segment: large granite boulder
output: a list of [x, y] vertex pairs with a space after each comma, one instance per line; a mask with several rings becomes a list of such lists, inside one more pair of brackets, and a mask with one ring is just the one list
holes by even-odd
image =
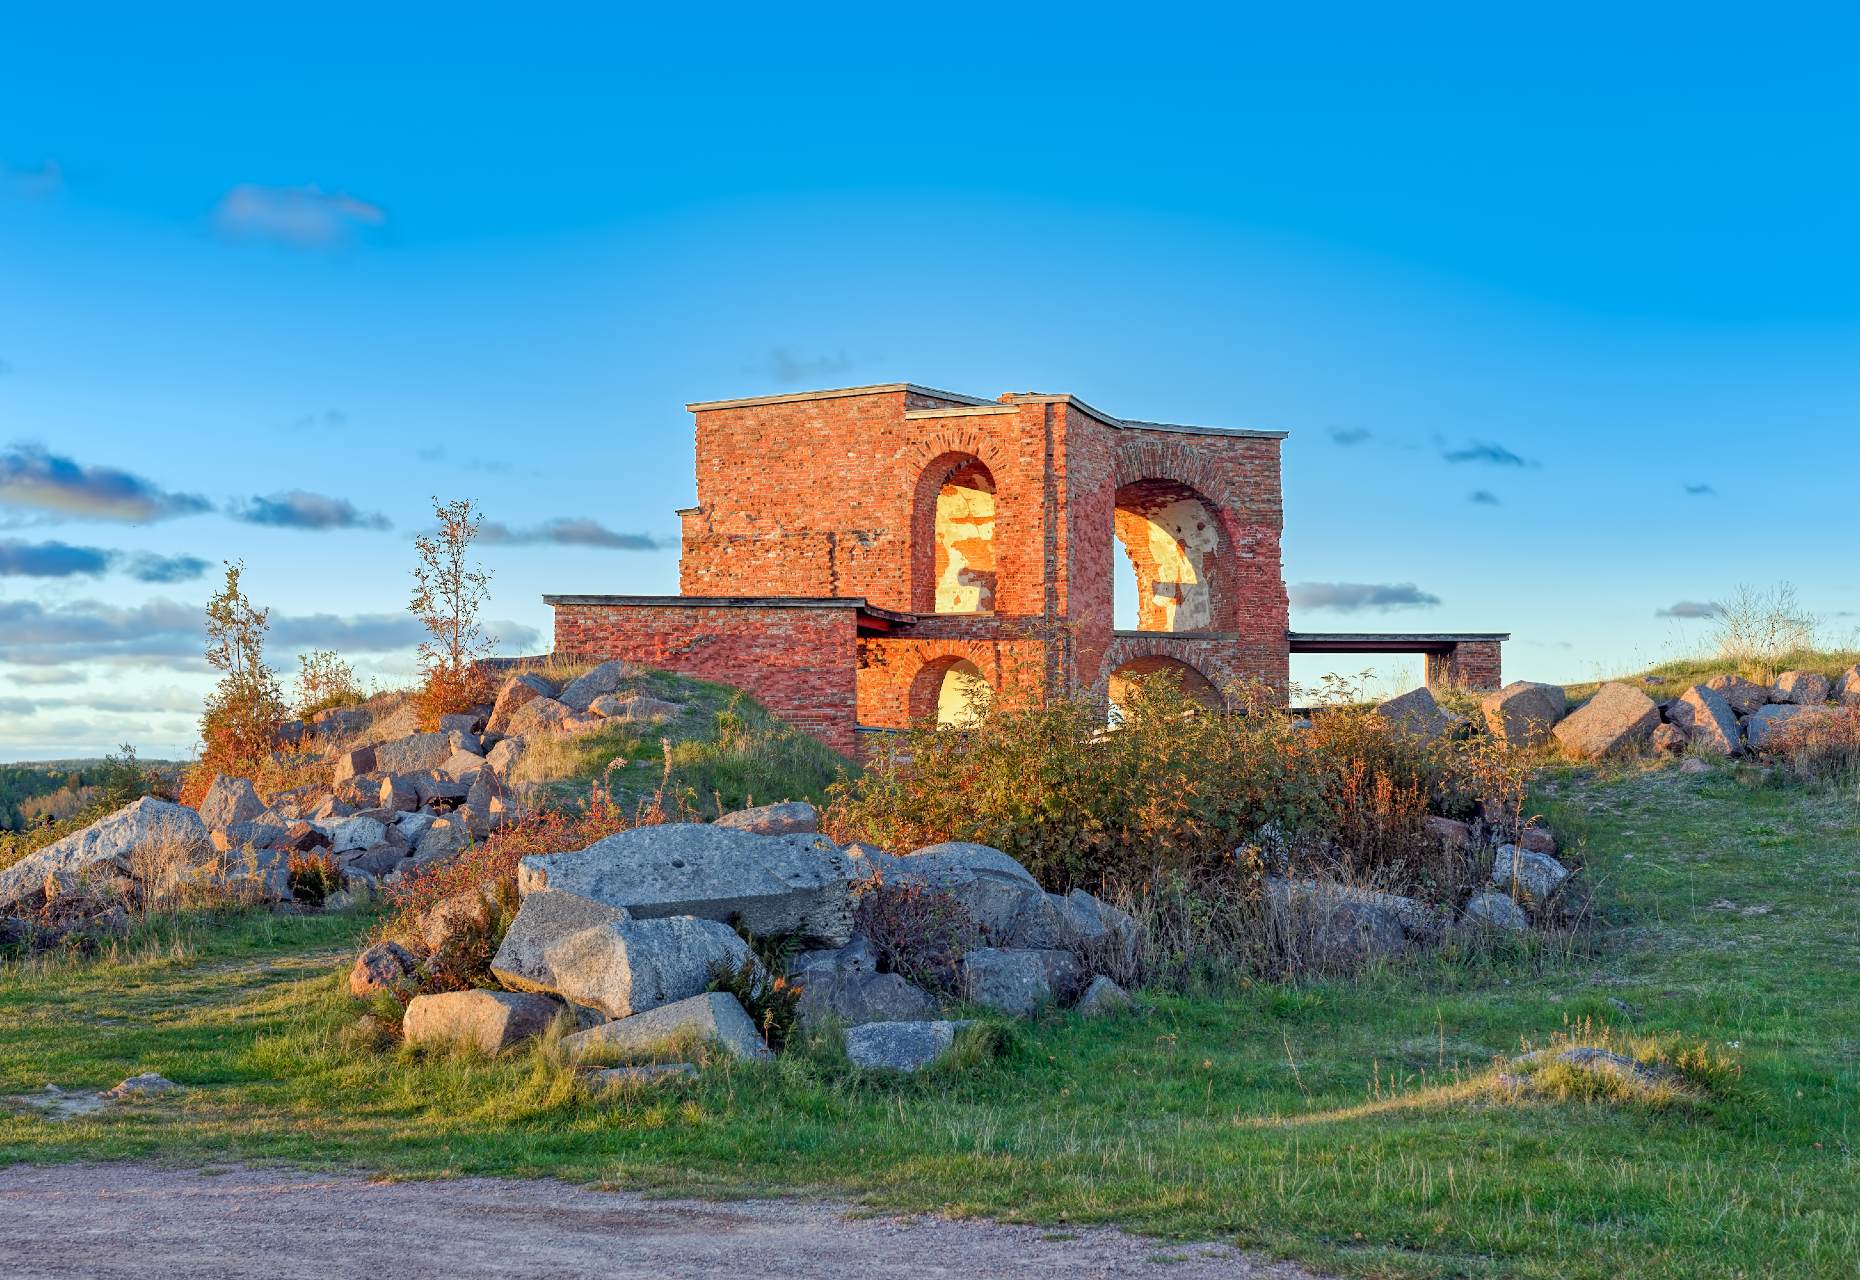
[[818, 813], [813, 805], [805, 802], [788, 801], [745, 809], [726, 814], [716, 820], [717, 825], [765, 836], [819, 833]]
[[981, 927], [990, 942], [1000, 946], [1054, 945], [1057, 920], [1041, 886], [1016, 860], [998, 849], [970, 842], [947, 842], [923, 848], [899, 859], [868, 853], [864, 860], [887, 884], [921, 886], [950, 894]]
[[402, 1021], [403, 1037], [408, 1044], [437, 1043], [464, 1043], [490, 1056], [521, 1042], [544, 1034], [563, 1006], [548, 996], [533, 993], [475, 990], [416, 996], [406, 1007]]
[[453, 734], [438, 731], [416, 734], [377, 745], [374, 749], [376, 771], [388, 773], [409, 773], [440, 769], [454, 753], [455, 745]]
[[1843, 705], [1853, 705], [1860, 704], [1860, 664], [1856, 664], [1840, 674], [1832, 690], [1832, 696]]
[[809, 1023], [832, 1019], [848, 1025], [870, 1022], [905, 1021], [933, 1018], [939, 1009], [936, 1000], [927, 992], [896, 973], [861, 972], [838, 968], [816, 967], [796, 979], [802, 990], [795, 1009], [799, 1020]]
[[620, 920], [569, 933], [543, 948], [540, 986], [582, 1006], [597, 1009], [611, 1018], [621, 1018], [703, 993], [721, 968], [739, 968], [752, 958], [747, 944], [725, 924], [688, 916]]
[[1550, 740], [1553, 728], [1567, 712], [1567, 699], [1564, 689], [1558, 685], [1526, 681], [1517, 681], [1485, 696], [1481, 703], [1481, 711], [1490, 733], [1510, 745], [1527, 748], [1539, 746]]
[[248, 779], [221, 774], [216, 776], [200, 806], [201, 819], [209, 830], [224, 831], [236, 824], [252, 822], [265, 812], [265, 807], [252, 783]]
[[1563, 864], [1548, 855], [1531, 851], [1512, 844], [1504, 844], [1495, 851], [1490, 883], [1520, 903], [1540, 906], [1548, 902], [1572, 874]]
[[557, 697], [557, 701], [574, 712], [585, 713], [596, 698], [616, 693], [625, 680], [637, 674], [638, 668], [624, 661], [612, 660], [599, 665], [568, 683]]
[[1075, 996], [1085, 977], [1071, 951], [1056, 949], [1016, 949], [982, 948], [966, 953], [959, 966], [963, 994], [970, 1002], [1017, 1015], [1026, 1015], [1044, 1003], [1067, 1001]]
[[517, 712], [526, 704], [537, 699], [553, 699], [556, 691], [550, 682], [532, 674], [519, 674], [509, 678], [499, 690], [486, 726], [486, 732], [493, 735], [506, 735], [510, 733], [510, 722]]
[[1745, 727], [1749, 750], [1762, 751], [1774, 749], [1774, 734], [1783, 726], [1804, 716], [1816, 716], [1828, 714], [1824, 708], [1793, 704], [1771, 704], [1759, 708], [1747, 721]]
[[1771, 702], [1808, 706], [1820, 706], [1829, 700], [1831, 685], [1828, 679], [1818, 673], [1792, 669], [1781, 674], [1772, 685], [1770, 692]]
[[848, 1027], [844, 1034], [845, 1051], [852, 1065], [863, 1068], [907, 1072], [915, 1071], [939, 1058], [951, 1048], [958, 1033], [970, 1024], [966, 1021], [933, 1020], [924, 1021], [877, 1022]]
[[552, 973], [543, 958], [548, 947], [571, 934], [602, 925], [616, 923], [630, 918], [624, 910], [569, 893], [544, 890], [525, 895], [492, 961], [491, 972], [504, 986], [518, 990], [549, 990], [552, 986]]
[[852, 936], [851, 865], [837, 845], [818, 835], [761, 836], [712, 824], [681, 823], [633, 828], [600, 841], [581, 851], [525, 857], [519, 867], [519, 890], [525, 894], [548, 887], [624, 909], [636, 919], [685, 915], [738, 924], [756, 936], [799, 935], [807, 944], [841, 946]]
[[1447, 735], [1455, 730], [1461, 722], [1461, 718], [1442, 709], [1428, 688], [1423, 686], [1378, 704], [1375, 710], [1382, 718], [1417, 736], [1431, 739]]
[[1692, 749], [1728, 757], [1739, 755], [1743, 749], [1743, 733], [1735, 712], [1720, 693], [1703, 685], [1693, 685], [1667, 708], [1669, 722], [1684, 730]]
[[528, 738], [547, 737], [562, 730], [574, 713], [553, 698], [538, 697], [527, 702], [516, 709], [508, 719], [505, 730], [509, 735]]
[[173, 868], [199, 865], [214, 856], [209, 834], [197, 810], [151, 797], [144, 797], [33, 853], [0, 872], [0, 904], [8, 903], [41, 886], [52, 872], [78, 877], [109, 872], [129, 873], [135, 866], [139, 854]]
[[560, 1045], [570, 1061], [592, 1058], [610, 1060], [636, 1058], [683, 1047], [689, 1041], [713, 1043], [740, 1060], [758, 1060], [772, 1057], [753, 1021], [734, 996], [723, 992], [708, 992], [602, 1024], [564, 1037]]
[[1706, 687], [1719, 694], [1740, 717], [1750, 715], [1769, 701], [1769, 688], [1732, 673], [1711, 677], [1706, 683]]
[[1642, 691], [1617, 682], [1602, 684], [1591, 699], [1554, 726], [1553, 737], [1565, 752], [1578, 759], [1594, 760], [1634, 750], [1648, 743], [1655, 727], [1662, 721], [1658, 705]]

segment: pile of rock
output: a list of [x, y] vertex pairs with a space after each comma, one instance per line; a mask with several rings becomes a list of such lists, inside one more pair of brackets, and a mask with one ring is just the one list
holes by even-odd
[[[417, 996], [408, 1006], [403, 1032], [410, 1041], [463, 1039], [491, 1052], [540, 1033], [559, 1013], [572, 1013], [579, 1028], [562, 1041], [568, 1055], [590, 1060], [648, 1056], [689, 1040], [707, 1041], [744, 1060], [768, 1056], [762, 1033], [734, 996], [709, 989], [725, 969], [772, 980], [740, 935], [794, 939], [801, 947], [782, 976], [800, 992], [796, 1010], [800, 1022], [842, 1024], [848, 1056], [856, 1065], [913, 1071], [949, 1046], [962, 1023], [943, 1017], [943, 999], [884, 966], [870, 941], [855, 932], [855, 894], [883, 884], [922, 884], [946, 892], [971, 916], [981, 945], [959, 958], [956, 1000], [1019, 1015], [1049, 1004], [1078, 1003], [1085, 1012], [1106, 1012], [1125, 1000], [1121, 991], [1079, 959], [1092, 940], [1134, 939], [1134, 921], [1086, 894], [1048, 895], [1018, 863], [997, 849], [949, 843], [897, 858], [858, 844], [843, 848], [820, 834], [811, 805], [785, 804], [734, 814], [713, 824], [670, 824], [631, 829], [576, 851], [524, 858], [519, 871], [520, 906], [490, 966], [504, 989]], [[378, 971], [391, 976], [401, 961], [369, 951], [352, 976], [352, 989], [368, 989]]]
[[[1649, 749], [1674, 754], [1685, 752], [1729, 757], [1765, 750], [1778, 727], [1800, 716], [1830, 713], [1836, 705], [1860, 706], [1860, 666], [1854, 666], [1833, 681], [1815, 672], [1787, 671], [1768, 686], [1734, 675], [1721, 675], [1689, 688], [1672, 701], [1658, 703], [1641, 688], [1619, 682], [1604, 683], [1588, 701], [1571, 711], [1561, 686], [1519, 680], [1485, 696], [1480, 707], [1484, 731], [1515, 746], [1534, 747], [1552, 743], [1574, 759], [1595, 760]], [[1475, 728], [1468, 720], [1441, 709], [1430, 692], [1422, 687], [1380, 705], [1377, 712], [1423, 737], [1454, 736]]]

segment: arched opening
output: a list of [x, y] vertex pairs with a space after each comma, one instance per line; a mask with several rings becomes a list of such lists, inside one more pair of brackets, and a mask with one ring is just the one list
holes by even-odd
[[1189, 664], [1167, 656], [1153, 655], [1133, 659], [1116, 668], [1110, 675], [1107, 688], [1110, 723], [1115, 724], [1121, 721], [1124, 709], [1133, 693], [1143, 682], [1155, 678], [1169, 679], [1191, 700], [1210, 710], [1223, 710], [1226, 703], [1216, 686], [1200, 671]]
[[980, 716], [986, 704], [989, 692], [981, 672], [975, 663], [962, 658], [948, 665], [944, 671], [937, 689], [936, 722], [938, 726], [963, 727], [973, 724]]
[[972, 454], [953, 452], [942, 455], [927, 466], [919, 478], [914, 501], [912, 529], [913, 582], [911, 596], [915, 612], [943, 614], [992, 614], [996, 587], [995, 545], [996, 489], [994, 478], [986, 465]]
[[1210, 504], [1192, 488], [1172, 480], [1140, 480], [1118, 488], [1115, 497], [1115, 534], [1124, 551], [1129, 573], [1118, 567], [1113, 579], [1113, 612], [1118, 629], [1161, 632], [1196, 632], [1216, 629], [1217, 607], [1216, 582], [1224, 549], [1219, 522]]

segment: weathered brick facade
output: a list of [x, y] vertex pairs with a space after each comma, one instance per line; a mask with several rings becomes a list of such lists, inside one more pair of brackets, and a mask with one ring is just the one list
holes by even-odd
[[[1288, 681], [1287, 601], [1281, 571], [1280, 433], [1177, 426], [1115, 419], [1067, 395], [1009, 394], [994, 402], [900, 384], [687, 406], [696, 416], [697, 505], [682, 512], [681, 597], [555, 596], [557, 650], [622, 657], [744, 686], [774, 711], [843, 750], [853, 749], [857, 727], [896, 728], [937, 712], [948, 672], [972, 665], [1000, 698], [1020, 702], [1071, 690], [1114, 691], [1113, 677], [1184, 663], [1216, 690], [1255, 677], [1283, 691]], [[1122, 546], [1139, 579], [1139, 632], [1113, 630], [1113, 558]]]

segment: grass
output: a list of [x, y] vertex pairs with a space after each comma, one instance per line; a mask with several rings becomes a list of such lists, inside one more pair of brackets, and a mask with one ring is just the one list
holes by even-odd
[[[0, 1113], [0, 1162], [142, 1157], [198, 1163], [270, 1159], [412, 1177], [488, 1174], [542, 1176], [700, 1194], [833, 1193], [880, 1208], [943, 1210], [1068, 1228], [1109, 1221], [1167, 1238], [1220, 1238], [1350, 1275], [1584, 1277], [1852, 1276], [1860, 1260], [1860, 991], [1852, 972], [1860, 936], [1860, 816], [1851, 793], [1770, 786], [1742, 767], [1697, 774], [1629, 767], [1546, 773], [1536, 800], [1559, 832], [1580, 836], [1599, 914], [1586, 936], [1370, 973], [1355, 981], [1244, 985], [1218, 998], [1155, 996], [1148, 1012], [1091, 1023], [1064, 1014], [990, 1036], [958, 1064], [902, 1081], [858, 1075], [827, 1052], [793, 1054], [774, 1066], [709, 1065], [697, 1081], [591, 1096], [542, 1052], [499, 1060], [346, 1047], [340, 1030], [356, 1016], [340, 973], [364, 919], [248, 916], [157, 925], [108, 961], [0, 971], [0, 1092], [106, 1087], [137, 1070], [157, 1070], [190, 1086], [189, 1093], [62, 1120]], [[1501, 1086], [1491, 1060], [1572, 1032], [1697, 1064], [1686, 1089], [1649, 1102], [1555, 1080], [1555, 1097]]]
[[[748, 697], [729, 686], [653, 670], [627, 682], [626, 689], [683, 707], [663, 725], [612, 722], [584, 735], [539, 740], [526, 752], [519, 777], [539, 781], [539, 797], [543, 805], [581, 800], [590, 781], [604, 779], [623, 809], [655, 792], [668, 780], [667, 792], [708, 817], [756, 803], [824, 799], [826, 787], [840, 777], [857, 772], [857, 766], [810, 737], [783, 724]], [[567, 667], [544, 673], [556, 679], [575, 669]]]
[[[1834, 681], [1845, 671], [1860, 662], [1860, 650], [1802, 650], [1783, 655], [1770, 662], [1739, 662], [1726, 657], [1704, 656], [1680, 658], [1653, 666], [1638, 675], [1617, 678], [1645, 691], [1655, 701], [1666, 701], [1677, 697], [1693, 685], [1701, 684], [1717, 675], [1738, 674], [1761, 684], [1769, 685], [1783, 672], [1793, 670], [1816, 672]], [[1566, 689], [1572, 702], [1587, 700], [1603, 681], [1569, 685]]]

